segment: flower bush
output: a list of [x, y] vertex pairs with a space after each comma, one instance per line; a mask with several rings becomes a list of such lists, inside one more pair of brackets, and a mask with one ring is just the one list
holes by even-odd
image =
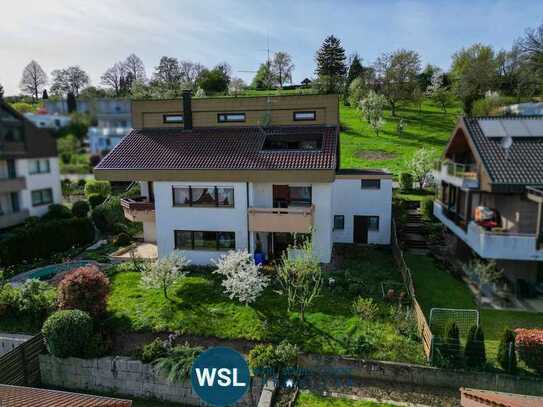
[[515, 345], [520, 359], [529, 367], [535, 370], [539, 373], [543, 373], [543, 329], [516, 329]]
[[236, 299], [241, 303], [246, 304], [253, 303], [258, 298], [269, 283], [269, 278], [260, 271], [260, 265], [256, 265], [252, 256], [245, 250], [239, 251], [229, 251], [228, 254], [221, 256], [218, 261], [213, 261], [217, 268], [214, 273], [224, 276], [222, 283], [226, 294], [232, 299]]
[[177, 280], [185, 277], [188, 272], [184, 270], [191, 263], [178, 251], [173, 251], [170, 255], [158, 260], [154, 263], [147, 263], [143, 269], [142, 273], [141, 282], [142, 286], [146, 288], [162, 289], [166, 299], [171, 300], [168, 295], [168, 288]]
[[106, 303], [110, 288], [110, 283], [108, 278], [95, 266], [85, 266], [67, 273], [58, 285], [58, 303], [60, 309], [78, 309], [87, 312], [94, 317], [98, 317], [106, 312]]

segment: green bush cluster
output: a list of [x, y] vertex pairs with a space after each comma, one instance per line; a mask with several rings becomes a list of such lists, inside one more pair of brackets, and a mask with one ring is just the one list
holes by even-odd
[[18, 229], [3, 240], [0, 246], [0, 264], [5, 266], [18, 264], [24, 262], [31, 262], [40, 259], [50, 258], [54, 254], [66, 251], [74, 247], [82, 247], [93, 242], [95, 233], [94, 228], [89, 219], [79, 218], [70, 218], [57, 220], [41, 221]]
[[0, 318], [8, 315], [12, 317], [25, 319], [31, 322], [41, 323], [53, 307], [55, 299], [54, 291], [47, 284], [36, 279], [29, 279], [21, 286], [16, 288], [8, 284], [4, 284], [0, 290]]
[[114, 225], [118, 223], [123, 223], [125, 220], [123, 210], [120, 203], [120, 198], [116, 197], [111, 197], [107, 201], [94, 208], [91, 215], [96, 227], [103, 233], [109, 234], [114, 233]]
[[53, 204], [48, 206], [48, 211], [41, 219], [42, 221], [57, 220], [64, 219], [68, 219], [73, 217], [71, 210], [66, 206], [59, 204]]
[[96, 193], [92, 193], [87, 196], [91, 208], [93, 209], [97, 207], [101, 204], [106, 200], [106, 197], [100, 194]]
[[168, 355], [168, 349], [165, 341], [159, 338], [155, 338], [152, 342], [144, 345], [141, 355], [141, 360], [145, 363], [150, 363], [160, 358], [164, 357]]
[[89, 352], [88, 345], [92, 342], [94, 333], [93, 330], [93, 319], [86, 313], [79, 310], [64, 310], [55, 312], [45, 322], [42, 329], [48, 351], [53, 355], [60, 358], [73, 357], [87, 357]]
[[483, 329], [479, 326], [472, 326], [468, 333], [467, 341], [465, 347], [464, 354], [466, 365], [471, 368], [481, 368], [485, 366], [486, 362], [486, 355]]
[[87, 217], [90, 210], [89, 202], [82, 200], [74, 203], [72, 207], [72, 212], [73, 216], [81, 218], [85, 218]]
[[184, 382], [189, 376], [191, 368], [194, 361], [204, 350], [202, 347], [196, 347], [190, 346], [187, 342], [183, 345], [177, 345], [168, 350], [168, 352], [166, 356], [158, 358], [153, 362], [155, 370], [164, 376], [171, 383]]
[[413, 186], [414, 179], [413, 178], [413, 174], [404, 172], [400, 174], [400, 190], [404, 192], [412, 190]]
[[374, 321], [376, 320], [379, 314], [379, 307], [377, 303], [370, 297], [358, 297], [353, 303], [353, 313], [363, 320]]
[[92, 194], [97, 194], [106, 197], [111, 194], [111, 186], [109, 181], [94, 180], [87, 180], [85, 185], [84, 192], [87, 199]]
[[433, 199], [429, 197], [423, 199], [420, 203], [421, 208], [421, 212], [424, 218], [431, 220], [433, 217]]
[[248, 359], [249, 366], [256, 375], [264, 373], [265, 370], [269, 371], [271, 370], [277, 373], [282, 369], [296, 367], [298, 358], [300, 352], [297, 346], [289, 343], [288, 341], [283, 341], [276, 346], [269, 344], [261, 344], [257, 345], [249, 352]]
[[517, 359], [515, 347], [515, 334], [511, 329], [506, 329], [503, 334], [498, 348], [497, 359], [498, 364], [508, 373], [514, 373], [517, 368]]

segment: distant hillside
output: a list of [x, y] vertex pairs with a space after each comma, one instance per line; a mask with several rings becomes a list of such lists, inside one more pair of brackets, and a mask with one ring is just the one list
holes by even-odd
[[[363, 120], [359, 111], [351, 107], [340, 106], [340, 117], [342, 129], [341, 134], [341, 167], [346, 168], [386, 168], [397, 176], [405, 169], [414, 152], [423, 147], [435, 149], [436, 159], [442, 151], [448, 140], [458, 118], [461, 114], [461, 109], [459, 104], [447, 110], [445, 115], [437, 106], [425, 101], [420, 112], [416, 106], [407, 106], [397, 109], [397, 117], [392, 117], [389, 110], [385, 110], [385, 124], [378, 137], [365, 120]], [[403, 119], [406, 125], [402, 135], [398, 135], [397, 124], [400, 119]]]

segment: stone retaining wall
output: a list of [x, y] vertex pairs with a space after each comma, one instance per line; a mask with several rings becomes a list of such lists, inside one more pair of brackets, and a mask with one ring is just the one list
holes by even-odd
[[0, 333], [0, 356], [11, 351], [13, 349], [19, 345], [25, 342], [33, 336], [28, 335], [14, 334]]
[[[96, 359], [86, 359], [70, 358], [62, 359], [49, 355], [40, 355], [41, 380], [44, 385], [68, 389], [93, 391], [115, 395], [130, 396], [141, 398], [148, 398], [181, 403], [189, 405], [204, 405], [198, 395], [193, 392], [190, 381], [172, 384], [162, 377], [155, 374], [150, 364], [145, 364], [140, 361], [124, 357], [107, 357]], [[238, 405], [247, 406], [252, 406], [257, 404], [260, 398], [263, 386], [260, 379], [253, 379], [252, 389]]]
[[458, 389], [462, 387], [466, 387], [504, 392], [539, 396], [543, 396], [543, 379], [521, 376], [483, 372], [443, 369], [425, 366], [393, 362], [371, 361], [332, 356], [310, 354], [301, 356], [300, 364], [303, 368], [319, 370], [324, 369], [333, 369], [328, 371], [333, 375], [336, 368], [338, 374], [360, 379], [370, 379], [426, 386], [431, 386]]

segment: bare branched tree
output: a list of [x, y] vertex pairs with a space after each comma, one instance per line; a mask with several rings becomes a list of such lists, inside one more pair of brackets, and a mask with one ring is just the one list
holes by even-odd
[[33, 98], [33, 100], [37, 100], [39, 95], [48, 81], [47, 75], [38, 63], [34, 60], [33, 60], [24, 68], [22, 78], [20, 84], [20, 89], [25, 93], [30, 94]]
[[292, 62], [292, 58], [288, 53], [284, 52], [276, 52], [273, 57], [271, 64], [271, 69], [272, 73], [280, 87], [282, 88], [284, 83], [292, 83], [292, 73], [295, 66]]
[[126, 59], [123, 63], [124, 68], [127, 74], [130, 74], [133, 81], [144, 82], [146, 78], [145, 67], [143, 61], [136, 54], [132, 53]]
[[123, 63], [117, 62], [111, 67], [107, 69], [101, 77], [101, 82], [103, 85], [111, 87], [114, 91], [117, 97], [120, 93], [121, 87], [121, 83], [125, 75], [125, 71]]
[[65, 69], [55, 70], [52, 72], [53, 80], [51, 90], [54, 94], [61, 95], [72, 93], [77, 97], [81, 89], [89, 85], [90, 79], [87, 73], [78, 66], [72, 66]]

